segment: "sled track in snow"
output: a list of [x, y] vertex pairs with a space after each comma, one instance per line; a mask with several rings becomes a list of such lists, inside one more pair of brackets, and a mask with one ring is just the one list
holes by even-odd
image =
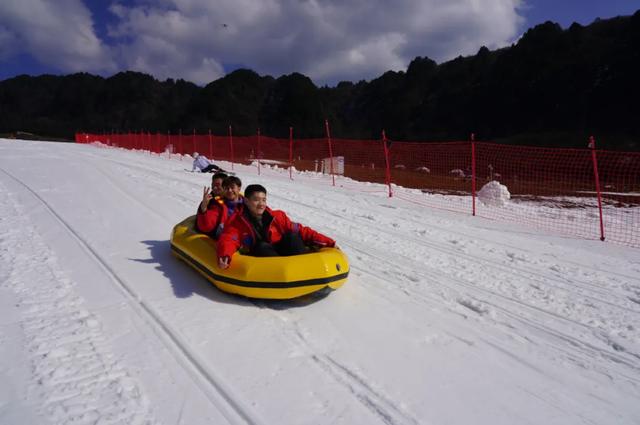
[[[519, 314], [496, 302], [492, 301], [482, 295], [478, 295], [474, 287], [463, 281], [453, 282], [465, 286], [468, 291], [477, 295], [471, 296], [458, 297], [453, 300], [448, 300], [468, 309], [469, 313], [474, 313], [479, 317], [483, 316], [491, 309], [530, 329], [539, 331], [560, 343], [555, 344], [542, 340], [543, 345], [561, 354], [572, 362], [578, 364], [587, 363], [592, 365], [591, 370], [602, 371], [598, 363], [594, 363], [593, 359], [603, 358], [611, 362], [608, 366], [610, 371], [615, 371], [618, 376], [640, 387], [640, 379], [628, 371], [638, 373], [640, 369], [637, 364], [638, 354], [631, 352], [625, 352], [630, 357], [624, 357], [625, 349], [603, 336], [599, 339], [611, 348], [611, 350], [600, 348], [569, 333], [546, 326], [539, 320]], [[402, 286], [401, 290], [415, 303], [427, 303], [431, 305], [441, 305], [442, 300]], [[495, 294], [496, 298], [509, 303], [513, 303], [528, 310], [532, 310], [552, 315], [554, 319], [582, 327], [592, 332], [587, 326], [536, 308], [505, 297], [499, 294]], [[453, 281], [436, 274], [419, 273], [418, 277], [428, 279], [430, 283], [434, 284], [449, 290], [446, 280]], [[356, 270], [375, 279], [380, 279], [378, 274], [374, 273], [370, 270], [351, 265], [352, 270]], [[397, 261], [393, 264], [385, 260], [382, 252], [375, 256], [366, 251], [366, 255], [377, 259], [383, 265], [398, 265]], [[496, 320], [497, 324], [512, 327], [507, 323]], [[579, 351], [573, 350], [568, 347], [576, 347]], [[353, 250], [358, 252], [358, 248], [351, 246]], [[453, 305], [449, 308], [455, 312]]]
[[[157, 424], [146, 398], [129, 372], [113, 355], [101, 331], [101, 326], [92, 313], [84, 309], [84, 300], [74, 292], [75, 283], [59, 265], [55, 254], [31, 225], [23, 207], [9, 191], [0, 206], [2, 219], [0, 223], [0, 260], [3, 264], [0, 287], [13, 292], [15, 296], [16, 306], [20, 308], [20, 318], [14, 323], [21, 328], [26, 345], [24, 354], [31, 367], [29, 393], [37, 394], [40, 401], [39, 415], [46, 415], [51, 423], [90, 423], [99, 419], [105, 423], [130, 423], [150, 425]], [[3, 178], [0, 182], [0, 193], [7, 189], [6, 182], [15, 185], [14, 181]], [[33, 253], [38, 253], [38, 260], [33, 262]]]
[[[590, 326], [541, 307], [535, 306], [489, 288], [483, 288], [464, 278], [444, 275], [437, 270], [425, 265], [420, 272], [415, 270], [415, 260], [401, 255], [395, 255], [393, 261], [388, 260], [387, 255], [378, 249], [368, 246], [366, 251], [353, 244], [341, 243], [361, 255], [377, 259], [372, 264], [385, 265], [381, 269], [397, 270], [399, 263], [411, 270], [411, 276], [403, 275], [399, 276], [410, 282], [422, 280], [432, 282], [448, 290], [452, 290], [457, 292], [456, 288], [463, 288], [474, 296], [482, 305], [476, 307], [474, 300], [457, 299], [457, 303], [481, 315], [483, 306], [488, 306], [530, 328], [535, 329], [563, 342], [562, 346], [553, 344], [552, 348], [561, 352], [568, 358], [575, 359], [575, 352], [566, 349], [567, 344], [581, 349], [590, 358], [605, 357], [615, 364], [621, 364], [635, 371], [640, 371], [637, 365], [640, 354], [626, 351], [624, 347], [612, 341], [605, 335], [595, 335], [598, 339], [611, 348], [611, 351], [597, 347], [570, 334], [562, 332], [544, 325], [541, 320], [535, 320], [541, 314], [583, 329], [593, 334], [596, 330]], [[422, 246], [427, 246], [447, 255], [468, 258], [477, 263], [493, 263], [502, 270], [518, 279], [541, 282], [547, 286], [551, 281], [556, 281], [551, 286], [561, 290], [576, 289], [571, 283], [550, 277], [540, 277], [539, 273], [523, 269], [511, 270], [508, 266], [489, 260], [442, 247], [432, 242], [428, 242], [403, 234], [402, 237], [409, 237], [411, 241]], [[592, 295], [580, 294], [584, 298], [635, 314], [639, 314], [637, 310], [609, 302]], [[401, 288], [410, 296], [426, 301], [433, 302], [427, 295], [410, 287], [405, 286]], [[529, 318], [495, 301], [500, 300], [533, 313]], [[350, 222], [362, 227], [359, 221], [343, 217], [330, 211], [320, 210], [324, 214], [329, 214], [343, 222]], [[372, 236], [383, 232], [393, 238], [398, 238], [398, 235], [382, 227], [376, 227], [375, 232], [371, 231]], [[640, 385], [640, 380], [621, 371], [618, 371], [622, 377]], [[318, 211], [317, 207], [287, 198], [287, 201]], [[356, 269], [367, 275], [379, 278], [380, 275], [351, 265], [352, 269]], [[624, 301], [628, 301], [625, 296]]]
[[261, 308], [269, 309], [287, 326], [286, 331], [291, 334], [291, 340], [296, 340], [299, 348], [303, 350], [312, 361], [315, 366], [331, 377], [351, 394], [369, 411], [387, 425], [419, 424], [418, 420], [405, 411], [398, 407], [398, 402], [390, 399], [374, 389], [372, 385], [363, 377], [328, 354], [321, 353], [322, 350], [310, 343], [304, 335], [296, 321], [292, 322], [283, 318], [279, 312], [270, 309], [264, 301], [252, 300], [252, 303]]
[[73, 227], [68, 224], [51, 206], [30, 187], [25, 183], [5, 170], [0, 168], [2, 172], [28, 191], [52, 216], [68, 233], [113, 283], [126, 297], [134, 310], [159, 338], [208, 399], [231, 424], [240, 424], [261, 425], [263, 422], [253, 414], [249, 408], [245, 406], [233, 392], [214, 372], [210, 370], [198, 356], [188, 348], [188, 345], [177, 332], [172, 329], [150, 305], [140, 298], [127, 282], [116, 273], [109, 265]]
[[349, 390], [361, 403], [366, 408], [388, 425], [414, 424], [416, 425], [420, 422], [405, 412], [399, 409], [394, 401], [390, 400], [375, 390], [368, 384], [366, 380], [353, 371], [330, 356], [322, 354], [312, 354], [311, 358], [317, 365], [338, 382]]

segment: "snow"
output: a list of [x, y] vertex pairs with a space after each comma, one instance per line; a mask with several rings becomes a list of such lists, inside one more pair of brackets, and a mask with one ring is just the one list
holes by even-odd
[[497, 181], [493, 180], [485, 184], [477, 194], [478, 199], [484, 204], [489, 206], [493, 206], [500, 207], [505, 206], [511, 197], [507, 187], [501, 184]]
[[0, 424], [246, 424], [639, 424], [640, 412], [640, 251], [624, 246], [545, 234], [538, 230], [419, 206], [338, 176], [334, 189], [330, 175], [295, 172], [292, 182], [287, 168], [264, 167], [259, 177], [255, 167], [233, 164], [244, 185], [260, 182], [268, 188], [270, 205], [336, 239], [351, 261], [351, 273], [346, 285], [326, 297], [289, 301], [251, 301], [222, 293], [170, 253], [168, 237], [173, 225], [194, 212], [211, 175], [185, 172], [186, 158], [83, 145], [0, 140]]

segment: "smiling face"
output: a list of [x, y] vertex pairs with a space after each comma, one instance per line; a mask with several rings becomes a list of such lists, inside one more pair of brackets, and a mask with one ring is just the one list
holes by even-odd
[[212, 192], [213, 196], [222, 196], [223, 194], [223, 188], [222, 184], [223, 180], [222, 178], [216, 178], [212, 180]]
[[262, 192], [253, 192], [249, 198], [245, 198], [245, 203], [250, 213], [255, 217], [260, 218], [265, 210], [267, 205], [267, 197], [266, 193]]
[[235, 201], [238, 199], [241, 187], [234, 183], [233, 183], [225, 185], [222, 189], [224, 198], [231, 201]]

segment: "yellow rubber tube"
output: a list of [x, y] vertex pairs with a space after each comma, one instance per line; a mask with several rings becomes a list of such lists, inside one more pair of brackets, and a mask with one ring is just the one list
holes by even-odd
[[344, 284], [349, 274], [349, 264], [346, 255], [338, 248], [323, 248], [318, 251], [294, 256], [270, 257], [256, 257], [235, 253], [229, 269], [223, 270], [217, 266], [216, 241], [195, 230], [195, 216], [191, 216], [176, 225], [171, 233], [171, 245], [172, 253], [194, 268], [218, 288], [223, 291], [251, 298], [272, 299], [291, 299], [312, 293], [325, 288], [336, 289]]

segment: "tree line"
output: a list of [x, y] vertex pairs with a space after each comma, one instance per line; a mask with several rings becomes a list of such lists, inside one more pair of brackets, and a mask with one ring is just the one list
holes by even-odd
[[513, 45], [492, 51], [483, 46], [474, 56], [461, 57], [439, 64], [427, 57], [416, 57], [404, 72], [389, 71], [372, 81], [340, 82], [334, 87], [318, 87], [306, 76], [296, 73], [279, 77], [261, 76], [252, 70], [240, 69], [202, 87], [180, 79], [161, 81], [143, 73], [127, 71], [105, 78], [84, 73], [61, 76], [20, 76], [0, 81], [0, 133], [28, 132], [57, 138], [72, 138], [75, 132], [172, 131], [225, 134], [231, 124], [235, 135], [252, 135], [260, 128], [263, 135], [288, 138], [289, 127], [294, 126], [296, 138], [324, 137], [324, 119], [330, 120], [333, 136], [337, 138], [379, 139], [382, 128], [392, 140], [429, 141], [468, 140], [472, 132], [478, 140], [551, 147], [585, 147], [589, 135], [596, 135], [599, 149], [640, 150], [640, 10], [631, 16], [595, 21], [586, 27], [575, 23], [565, 30], [551, 21], [531, 28]]

